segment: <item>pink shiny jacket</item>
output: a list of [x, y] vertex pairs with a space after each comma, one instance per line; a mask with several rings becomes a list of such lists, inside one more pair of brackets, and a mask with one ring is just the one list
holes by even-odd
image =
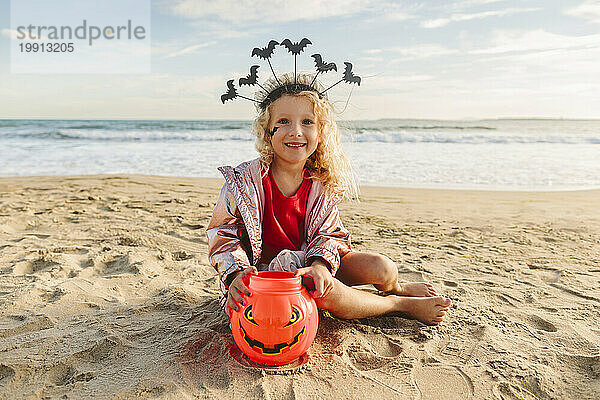
[[[218, 272], [222, 294], [221, 305], [225, 304], [228, 287], [227, 276], [233, 272], [244, 269], [252, 265], [257, 267], [261, 257], [262, 241], [262, 222], [265, 197], [261, 179], [267, 172], [258, 159], [242, 163], [234, 168], [227, 166], [218, 168], [224, 177], [225, 183], [221, 190], [210, 222], [206, 232], [208, 237], [208, 255], [210, 263]], [[309, 265], [312, 257], [321, 257], [330, 264], [333, 276], [339, 267], [341, 258], [351, 251], [349, 232], [343, 227], [338, 211], [339, 198], [327, 195], [321, 182], [313, 181], [308, 197], [305, 220], [305, 242], [303, 246], [306, 250], [305, 265]]]

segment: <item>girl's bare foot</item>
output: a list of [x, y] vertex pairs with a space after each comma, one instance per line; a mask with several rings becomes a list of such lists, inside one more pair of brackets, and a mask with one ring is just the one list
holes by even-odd
[[407, 283], [400, 283], [401, 291], [400, 295], [404, 296], [417, 297], [430, 297], [437, 296], [437, 293], [434, 287], [430, 283], [424, 282], [411, 282]]
[[409, 282], [407, 283], [397, 283], [393, 289], [383, 293], [387, 295], [390, 294], [401, 296], [418, 297], [430, 297], [437, 296], [437, 293], [433, 285], [427, 282]]
[[429, 325], [437, 325], [442, 321], [451, 303], [451, 300], [441, 296], [427, 297], [415, 297], [395, 296], [397, 300], [397, 310], [408, 315], [413, 318], [417, 319], [422, 322]]

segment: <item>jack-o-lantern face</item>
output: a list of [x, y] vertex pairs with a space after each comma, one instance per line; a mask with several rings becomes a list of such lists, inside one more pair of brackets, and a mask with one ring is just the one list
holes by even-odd
[[[280, 354], [284, 351], [292, 348], [298, 344], [301, 338], [306, 333], [306, 326], [302, 326], [302, 329], [294, 336], [290, 342], [277, 343], [271, 347], [265, 346], [265, 344], [258, 340], [250, 337], [242, 325], [241, 321], [239, 321], [239, 326], [243, 339], [250, 347], [260, 351], [263, 355], [273, 355]], [[301, 311], [295, 307], [292, 307], [292, 314], [288, 322], [284, 327], [293, 326], [301, 320]], [[252, 315], [252, 305], [249, 305], [243, 312], [244, 319], [252, 324], [258, 326]]]
[[[287, 273], [279, 272], [262, 272], [255, 276], [251, 275], [249, 287], [253, 295], [247, 298], [248, 303], [242, 310], [232, 313], [231, 325], [234, 338], [239, 348], [253, 361], [273, 365], [282, 365], [293, 361], [304, 354], [314, 339], [318, 324], [318, 315], [316, 305], [312, 298], [300, 284], [300, 278]], [[277, 290], [270, 290], [260, 285], [266, 282], [253, 283], [253, 279], [260, 280], [265, 274], [267, 278], [274, 276], [278, 278], [276, 284]], [[286, 291], [282, 281], [293, 280], [294, 285], [289, 286]]]

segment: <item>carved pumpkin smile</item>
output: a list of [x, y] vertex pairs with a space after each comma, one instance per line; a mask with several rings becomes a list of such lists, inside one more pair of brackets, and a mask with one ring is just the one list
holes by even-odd
[[[281, 354], [282, 351], [289, 348], [293, 348], [299, 341], [300, 337], [305, 334], [306, 327], [304, 326], [301, 331], [298, 332], [289, 343], [285, 342], [276, 344], [272, 347], [267, 347], [260, 341], [250, 337], [244, 328], [240, 319], [238, 322], [244, 341], [252, 348], [257, 348], [265, 355], [272, 355]], [[292, 314], [289, 321], [284, 327], [288, 327], [297, 323], [301, 317], [301, 313], [296, 307], [292, 307]], [[246, 320], [252, 324], [258, 326], [257, 322], [254, 319], [252, 313], [252, 305], [249, 305], [244, 311], [243, 315]]]
[[261, 342], [248, 336], [248, 335], [242, 326], [240, 321], [239, 325], [244, 339], [247, 344], [252, 348], [258, 348], [263, 355], [274, 355], [281, 354], [283, 350], [292, 348], [298, 343], [301, 336], [305, 334], [306, 327], [303, 327], [301, 331], [294, 337], [290, 343], [281, 343], [277, 344], [272, 347], [267, 347]]

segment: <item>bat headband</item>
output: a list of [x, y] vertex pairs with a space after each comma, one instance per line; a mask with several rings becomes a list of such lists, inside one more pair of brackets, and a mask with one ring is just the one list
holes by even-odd
[[[252, 51], [252, 56], [256, 56], [267, 61], [275, 79], [275, 84], [268, 88], [266, 88], [257, 81], [258, 77], [257, 72], [260, 66], [256, 65], [251, 66], [250, 72], [246, 77], [240, 78], [238, 82], [240, 87], [244, 85], [252, 86], [257, 85], [261, 90], [255, 95], [255, 99], [238, 94], [233, 78], [227, 82], [228, 91], [221, 96], [221, 100], [223, 104], [228, 100], [232, 100], [238, 97], [255, 102], [260, 109], [264, 111], [272, 102], [276, 100], [284, 94], [297, 94], [303, 91], [312, 91], [317, 93], [321, 98], [330, 89], [343, 81], [360, 86], [361, 78], [353, 74], [351, 63], [345, 62], [345, 68], [344, 73], [341, 79], [320, 92], [315, 82], [318, 75], [333, 70], [337, 72], [337, 66], [334, 62], [324, 63], [320, 54], [312, 54], [314, 60], [317, 72], [312, 80], [310, 84], [300, 83], [297, 82], [297, 56], [304, 51], [305, 47], [312, 44], [309, 39], [303, 38], [299, 43], [293, 43], [288, 38], [279, 43], [275, 40], [271, 40], [266, 47], [262, 48], [255, 47]], [[274, 52], [276, 46], [283, 46], [294, 55], [294, 78], [293, 82], [281, 82], [273, 69], [270, 59]]]

